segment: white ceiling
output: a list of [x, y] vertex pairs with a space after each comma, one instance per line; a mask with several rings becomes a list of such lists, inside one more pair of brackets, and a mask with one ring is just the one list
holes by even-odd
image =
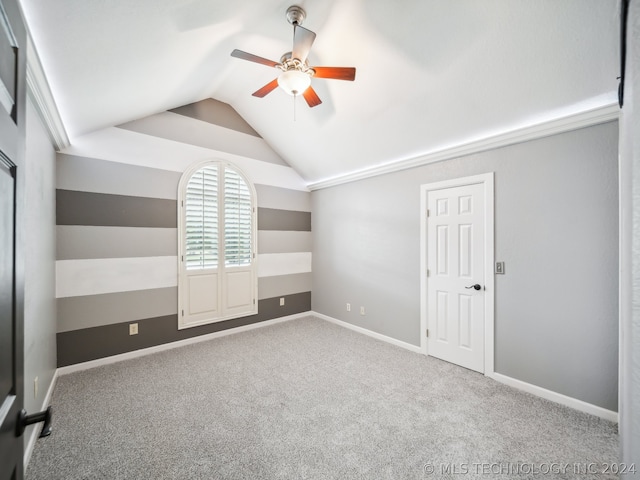
[[[367, 168], [413, 157], [475, 139], [615, 101], [618, 70], [618, 0], [297, 0], [60, 0], [21, 0], [27, 23], [70, 140], [91, 131], [136, 119], [210, 97], [231, 104], [264, 139], [310, 183]], [[277, 76], [276, 69], [230, 57], [234, 47], [278, 62], [282, 54], [291, 50], [292, 28], [285, 19], [285, 10], [295, 2], [308, 12], [304, 26], [318, 34], [308, 59], [311, 65], [356, 66], [356, 82], [316, 79], [312, 83], [324, 103], [312, 110], [299, 98], [294, 122], [293, 98], [278, 89], [261, 100], [250, 94]]]

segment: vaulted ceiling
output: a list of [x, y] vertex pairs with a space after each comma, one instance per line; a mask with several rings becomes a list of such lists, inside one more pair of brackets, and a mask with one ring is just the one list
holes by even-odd
[[[274, 149], [310, 183], [413, 157], [500, 132], [614, 102], [618, 75], [618, 0], [241, 0], [236, 2], [216, 0], [21, 0], [28, 26], [61, 117], [71, 141], [81, 135], [211, 97], [231, 105]], [[295, 2], [308, 13], [303, 25], [318, 34], [309, 57], [310, 65], [351, 66], [358, 68], [355, 82], [313, 78], [313, 86], [324, 103], [310, 110], [302, 98], [295, 100], [279, 89], [260, 99], [250, 94], [278, 76], [276, 69], [230, 57], [234, 47], [278, 62], [282, 54], [291, 50], [292, 28], [284, 13]]]

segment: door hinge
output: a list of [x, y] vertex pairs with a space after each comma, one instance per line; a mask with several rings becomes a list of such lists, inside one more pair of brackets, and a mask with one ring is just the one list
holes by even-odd
[[181, 256], [181, 261], [184, 262], [184, 256]]
[[256, 302], [255, 297], [253, 300], [253, 303], [255, 306]]
[[426, 335], [427, 339], [429, 336], [429, 329], [426, 329], [426, 333], [425, 331]]
[[426, 217], [429, 217], [430, 215], [430, 211], [428, 208], [426, 211]]
[[184, 201], [181, 201], [181, 206], [184, 207]]
[[431, 276], [430, 275], [430, 271], [431, 270], [427, 269], [426, 274], [427, 277]]

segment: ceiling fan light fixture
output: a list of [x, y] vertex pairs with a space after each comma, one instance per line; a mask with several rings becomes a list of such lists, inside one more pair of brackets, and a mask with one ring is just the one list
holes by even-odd
[[311, 84], [311, 79], [308, 74], [298, 70], [292, 69], [283, 72], [277, 79], [278, 85], [288, 94], [294, 96], [302, 94]]
[[301, 26], [306, 16], [305, 10], [295, 4], [287, 9], [287, 21], [293, 25], [293, 43], [292, 50], [282, 55], [278, 62], [236, 49], [231, 52], [231, 56], [281, 70], [280, 75], [253, 93], [254, 97], [262, 98], [273, 91], [279, 86], [289, 95], [294, 96], [294, 107], [295, 105], [295, 97], [302, 95], [310, 109], [323, 103], [311, 85], [311, 77], [352, 81], [355, 79], [355, 67], [324, 67], [320, 66], [310, 67], [308, 63], [308, 55], [317, 34]]

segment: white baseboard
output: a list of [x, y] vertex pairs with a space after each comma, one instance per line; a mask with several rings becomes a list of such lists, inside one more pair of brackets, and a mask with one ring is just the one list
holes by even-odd
[[371, 337], [394, 345], [416, 353], [422, 353], [420, 347], [378, 333], [334, 318], [329, 316], [312, 311], [309, 314], [340, 326]]
[[[26, 443], [26, 447], [23, 456], [23, 467], [25, 471], [29, 463], [37, 440], [38, 440], [42, 425], [37, 424], [31, 431]], [[53, 376], [48, 388], [41, 407], [41, 411], [45, 410], [50, 405], [53, 392], [59, 374], [57, 368], [54, 372]]]
[[272, 325], [313, 315], [311, 311], [259, 322], [244, 326], [229, 329], [169, 343], [146, 348], [89, 361], [58, 368], [57, 375], [65, 375], [76, 372], [140, 357], [155, 353], [222, 337]]
[[504, 384], [543, 398], [572, 408], [604, 419], [616, 423], [618, 422], [618, 413], [565, 395], [522, 381], [509, 377], [505, 375], [494, 372], [486, 375], [499, 382]]

